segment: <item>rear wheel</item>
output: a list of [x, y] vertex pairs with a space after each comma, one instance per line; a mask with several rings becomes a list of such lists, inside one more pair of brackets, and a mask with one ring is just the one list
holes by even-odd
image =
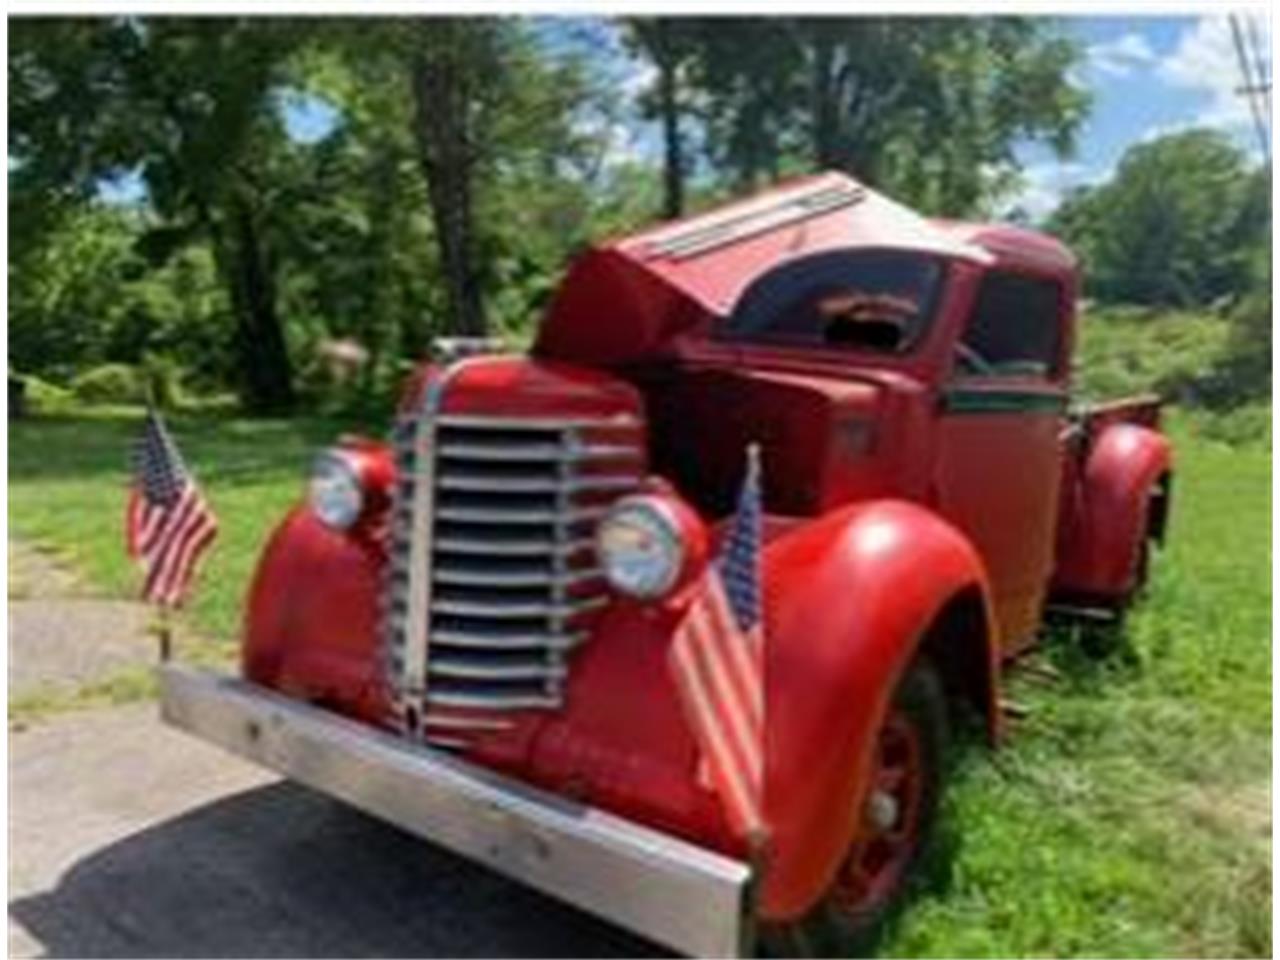
[[917, 660], [900, 683], [878, 734], [868, 793], [862, 807], [858, 827], [834, 879], [822, 900], [799, 922], [769, 938], [770, 945], [789, 954], [824, 956], [848, 956], [850, 952], [868, 944], [898, 907], [936, 819], [943, 780], [943, 765], [947, 741], [947, 701], [940, 679], [927, 660]]

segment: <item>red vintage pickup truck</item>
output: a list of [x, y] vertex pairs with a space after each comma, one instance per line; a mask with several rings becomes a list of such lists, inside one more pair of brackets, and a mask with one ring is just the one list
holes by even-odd
[[[572, 264], [527, 356], [477, 355], [423, 366], [406, 386], [390, 443], [346, 437], [318, 458], [309, 495], [285, 518], [267, 545], [246, 604], [241, 678], [221, 677], [170, 664], [161, 671], [166, 720], [683, 953], [721, 956], [751, 952], [761, 936], [780, 951], [838, 953], [894, 904], [927, 839], [943, 784], [947, 730], [969, 712], [999, 741], [1001, 669], [1035, 641], [1047, 611], [1117, 619], [1132, 599], [1169, 514], [1171, 454], [1151, 399], [1073, 409], [1069, 392], [1078, 282], [1075, 258], [1054, 239], [1023, 228], [928, 220], [844, 176], [829, 173], [595, 247]], [[683, 584], [713, 557], [740, 484], [748, 445], [761, 451], [764, 726], [763, 813], [768, 844], [747, 847], [699, 770], [700, 754], [667, 665]]]

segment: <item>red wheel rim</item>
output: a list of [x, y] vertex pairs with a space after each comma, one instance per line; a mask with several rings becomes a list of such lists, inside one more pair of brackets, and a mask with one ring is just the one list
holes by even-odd
[[862, 914], [877, 909], [893, 896], [917, 849], [924, 782], [923, 753], [918, 730], [901, 710], [894, 710], [880, 731], [868, 794], [859, 823], [858, 832], [839, 871], [832, 892], [832, 902], [844, 912]]

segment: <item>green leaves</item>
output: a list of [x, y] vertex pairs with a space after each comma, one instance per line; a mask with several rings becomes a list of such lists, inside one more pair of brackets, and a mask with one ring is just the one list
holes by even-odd
[[[822, 166], [840, 167], [934, 214], [978, 215], [1014, 183], [1014, 145], [1034, 140], [1069, 151], [1088, 99], [1068, 78], [1081, 53], [1050, 19], [1023, 17], [743, 17], [583, 20], [576, 26], [591, 43], [618, 31], [626, 45], [657, 68], [648, 89], [622, 91], [614, 64], [586, 44], [563, 44], [565, 26], [512, 17], [435, 17], [418, 19], [102, 18], [14, 21], [9, 60], [11, 122], [10, 209], [15, 299], [15, 362], [43, 373], [75, 363], [138, 362], [141, 351], [172, 348], [204, 378], [233, 382], [248, 406], [286, 404], [299, 371], [304, 382], [318, 341], [355, 336], [371, 351], [368, 389], [392, 379], [407, 358], [421, 357], [434, 335], [482, 326], [527, 339], [569, 256], [590, 240], [632, 228], [683, 205], [696, 206]], [[1241, 196], [1234, 219], [1216, 201], [1134, 207], [1128, 232], [1083, 230], [1082, 248], [1124, 265], [1102, 274], [1119, 283], [1131, 268], [1118, 254], [1140, 245], [1148, 258], [1134, 274], [1158, 279], [1162, 263], [1177, 290], [1223, 289], [1240, 265], [1219, 252], [1268, 223], [1265, 182], [1238, 191], [1228, 169], [1214, 195]], [[145, 188], [137, 217], [114, 224], [122, 243], [81, 258], [98, 266], [96, 286], [62, 260], [102, 222], [97, 195], [104, 177], [138, 175]], [[313, 142], [291, 140], [282, 112], [312, 96], [336, 110], [337, 123]], [[1173, 215], [1199, 223], [1210, 217], [1215, 246], [1176, 254], [1132, 238], [1174, 230]], [[671, 147], [659, 163], [625, 119], [656, 118]], [[628, 133], [643, 148], [624, 158], [614, 146]], [[1147, 193], [1157, 197], [1170, 176], [1160, 173]]]
[[1211, 130], [1190, 130], [1134, 146], [1123, 157], [1112, 180], [1075, 193], [1056, 211], [1049, 226], [1082, 252], [1089, 293], [1105, 300], [1172, 306], [1208, 305], [1247, 286], [1251, 254], [1269, 241], [1270, 215], [1265, 193], [1270, 172], [1250, 168], [1243, 154], [1225, 135]]
[[964, 215], [981, 211], [1007, 182], [1002, 172], [1015, 165], [1014, 144], [1040, 140], [1061, 154], [1069, 152], [1088, 107], [1088, 96], [1067, 79], [1081, 52], [1046, 17], [888, 18], [864, 17], [736, 18], [639, 19], [628, 23], [633, 46], [652, 61], [659, 75], [643, 104], [656, 116], [664, 63], [677, 71], [679, 109], [705, 131], [706, 153], [716, 171], [742, 189], [795, 172], [834, 168], [843, 170], [936, 214]]

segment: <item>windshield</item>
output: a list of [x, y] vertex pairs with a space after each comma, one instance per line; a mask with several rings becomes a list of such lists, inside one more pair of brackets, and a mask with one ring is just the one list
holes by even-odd
[[726, 330], [732, 339], [802, 346], [828, 346], [888, 352], [904, 352], [921, 338], [931, 319], [943, 269], [940, 259], [914, 252], [888, 251], [837, 251], [809, 257], [781, 266], [758, 279], [741, 295], [728, 320]]

